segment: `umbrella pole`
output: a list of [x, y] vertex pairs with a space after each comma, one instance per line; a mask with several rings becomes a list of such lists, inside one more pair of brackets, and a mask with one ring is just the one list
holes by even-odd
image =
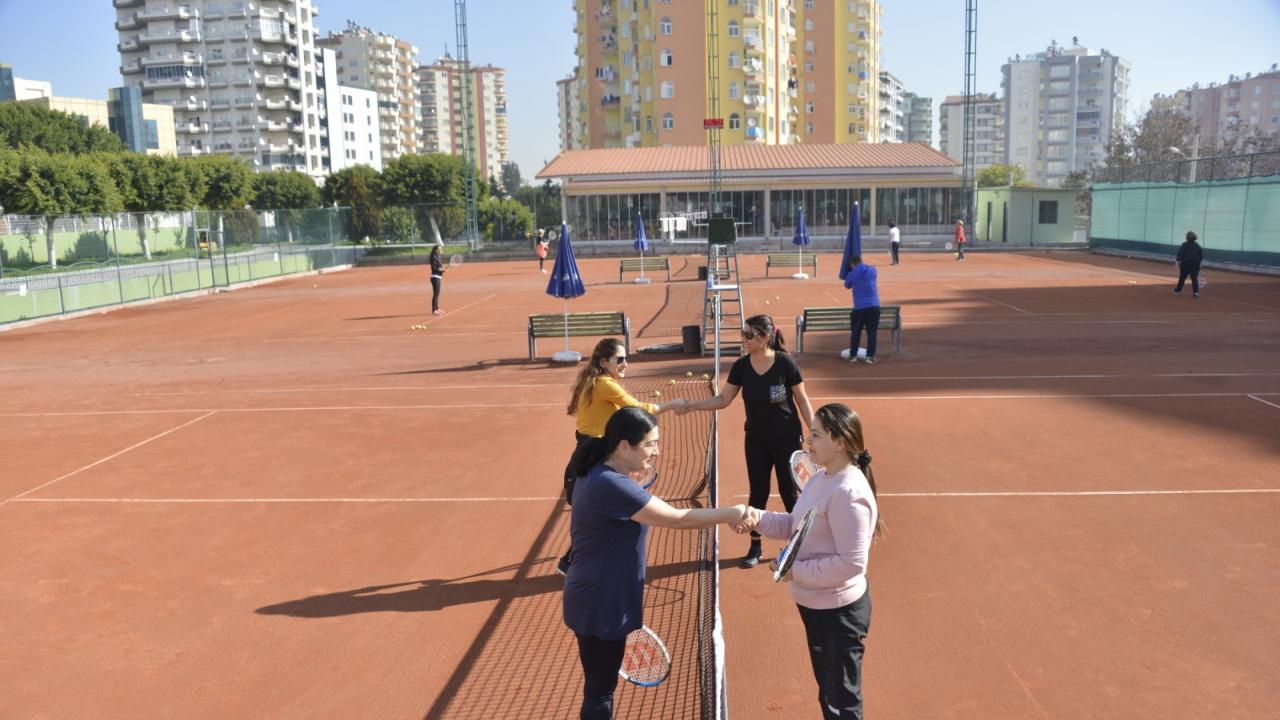
[[643, 250], [639, 250], [639, 256], [641, 261], [640, 268], [640, 278], [643, 283], [644, 274], [643, 253]]
[[563, 299], [564, 312], [563, 315], [564, 319], [565, 341], [565, 353], [567, 354], [571, 352], [569, 345], [568, 317], [567, 299]]

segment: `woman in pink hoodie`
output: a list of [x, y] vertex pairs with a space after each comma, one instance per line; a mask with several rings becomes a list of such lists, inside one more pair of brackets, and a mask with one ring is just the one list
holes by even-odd
[[754, 521], [756, 530], [766, 537], [786, 538], [811, 507], [819, 511], [787, 579], [803, 622], [824, 718], [863, 718], [861, 665], [871, 616], [871, 603], [866, 574], [873, 537], [884, 530], [877, 509], [875, 480], [871, 468], [871, 457], [866, 449], [859, 415], [843, 404], [827, 404], [816, 411], [808, 438], [812, 460], [821, 468], [807, 484], [790, 513], [754, 511], [735, 530], [745, 532]]

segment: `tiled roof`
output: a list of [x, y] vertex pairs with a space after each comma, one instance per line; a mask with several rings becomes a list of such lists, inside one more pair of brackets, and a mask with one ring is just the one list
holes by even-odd
[[[723, 173], [742, 173], [796, 170], [825, 170], [891, 168], [957, 168], [960, 163], [927, 145], [918, 143], [852, 144], [738, 145], [721, 147], [720, 164]], [[574, 150], [562, 152], [537, 174], [537, 178], [576, 177], [610, 175], [704, 173], [709, 171], [709, 152], [706, 146], [686, 146]]]

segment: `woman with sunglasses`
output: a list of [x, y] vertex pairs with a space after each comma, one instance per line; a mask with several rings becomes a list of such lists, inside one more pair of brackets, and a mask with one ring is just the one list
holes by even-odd
[[[624, 343], [616, 338], [605, 338], [596, 345], [589, 363], [581, 370], [574, 385], [567, 408], [567, 415], [576, 416], [576, 445], [564, 473], [565, 498], [572, 505], [573, 486], [577, 476], [574, 469], [582, 458], [603, 440], [608, 419], [618, 410], [625, 407], [640, 407], [654, 415], [685, 406], [683, 398], [659, 404], [641, 402], [629, 394], [619, 382], [625, 375], [628, 362]], [[562, 575], [567, 574], [570, 565], [571, 547], [559, 560], [556, 570]]]
[[[770, 475], [776, 473], [779, 494], [786, 510], [790, 512], [796, 502], [796, 488], [790, 477], [790, 455], [801, 448], [813, 414], [813, 409], [805, 389], [800, 369], [786, 350], [782, 334], [768, 315], [756, 315], [747, 319], [743, 333], [743, 356], [733, 363], [723, 388], [716, 397], [687, 403], [689, 410], [720, 410], [728, 407], [741, 391], [746, 418], [744, 443], [749, 484], [749, 505], [764, 511], [770, 492]], [[750, 550], [740, 563], [745, 568], [756, 567], [762, 555], [761, 536], [752, 530]]]

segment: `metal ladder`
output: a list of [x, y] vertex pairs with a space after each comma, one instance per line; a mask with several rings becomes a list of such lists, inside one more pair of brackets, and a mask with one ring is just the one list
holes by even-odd
[[[702, 328], [702, 356], [713, 353], [717, 343], [723, 355], [739, 355], [742, 347], [742, 332], [745, 327], [742, 305], [742, 295], [735, 243], [708, 243], [707, 264], [707, 287], [705, 292]], [[720, 310], [720, 320], [717, 324], [715, 315], [717, 304]]]

